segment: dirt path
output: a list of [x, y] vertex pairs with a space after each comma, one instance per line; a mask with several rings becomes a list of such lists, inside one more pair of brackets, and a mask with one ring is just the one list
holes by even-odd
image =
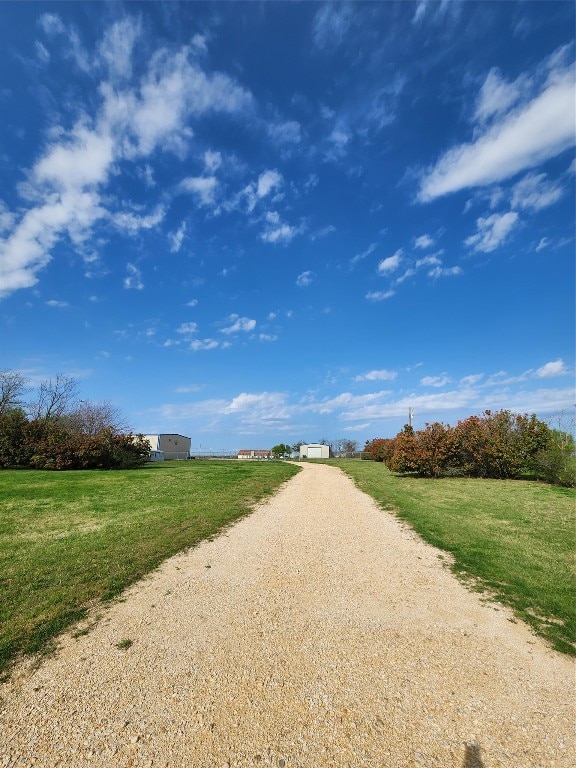
[[[113, 606], [89, 635], [63, 639], [60, 651], [32, 674], [21, 674], [0, 690], [0, 767], [14, 766], [224, 768], [271, 765], [280, 768], [402, 768], [410, 766], [430, 768], [567, 768], [574, 764], [574, 668], [570, 660], [550, 650], [523, 625], [512, 623], [508, 611], [484, 604], [460, 585], [442, 565], [437, 552], [363, 494], [338, 469], [309, 464], [274, 497], [219, 538], [172, 559], [126, 594], [126, 600]], [[123, 640], [133, 641], [127, 649], [115, 647]]]

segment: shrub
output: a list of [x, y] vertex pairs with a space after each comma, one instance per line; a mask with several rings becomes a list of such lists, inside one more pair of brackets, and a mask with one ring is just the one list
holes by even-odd
[[392, 455], [394, 448], [394, 440], [390, 438], [376, 438], [370, 441], [366, 441], [363, 451], [363, 458], [374, 461], [387, 463]]
[[536, 476], [540, 479], [553, 484], [566, 487], [576, 487], [576, 461], [574, 436], [557, 430], [552, 430], [549, 442], [534, 455], [533, 466]]

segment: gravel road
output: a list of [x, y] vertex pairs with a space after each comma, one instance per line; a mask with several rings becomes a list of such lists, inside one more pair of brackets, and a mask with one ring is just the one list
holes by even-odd
[[574, 766], [574, 666], [568, 658], [554, 652], [500, 606], [485, 603], [464, 588], [441, 562], [440, 554], [366, 496], [337, 468], [309, 463], [272, 498], [214, 540], [170, 559], [157, 571], [130, 589], [85, 636], [63, 636], [58, 652], [35, 670], [22, 668], [0, 690], [0, 768], [15, 766], [221, 768], [275, 766], [279, 768], [541, 768]]

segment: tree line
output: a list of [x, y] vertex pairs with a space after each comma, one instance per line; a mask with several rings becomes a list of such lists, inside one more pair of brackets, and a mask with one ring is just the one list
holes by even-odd
[[149, 459], [150, 446], [142, 435], [134, 435], [120, 411], [108, 401], [98, 403], [80, 399], [77, 380], [59, 373], [55, 378], [42, 380], [36, 388], [31, 387], [29, 380], [18, 372], [4, 370], [0, 372], [0, 468], [23, 467], [58, 470], [73, 469], [104, 469], [129, 468], [142, 465]]
[[534, 415], [522, 415], [503, 410], [496, 412], [486, 410], [482, 415], [472, 416], [452, 426], [437, 422], [426, 424], [423, 430], [415, 430], [408, 424], [393, 438], [376, 438], [365, 443], [363, 457], [384, 463], [391, 471], [399, 473], [413, 473], [423, 477], [461, 476], [504, 479], [530, 477], [563, 486], [576, 487], [576, 464], [574, 435], [558, 429], [553, 429]]

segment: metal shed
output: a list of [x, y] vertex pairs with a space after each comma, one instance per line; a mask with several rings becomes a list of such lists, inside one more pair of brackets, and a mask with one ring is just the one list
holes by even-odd
[[307, 444], [300, 446], [300, 458], [316, 459], [318, 458], [322, 459], [329, 458], [330, 449], [328, 445], [318, 444]]

